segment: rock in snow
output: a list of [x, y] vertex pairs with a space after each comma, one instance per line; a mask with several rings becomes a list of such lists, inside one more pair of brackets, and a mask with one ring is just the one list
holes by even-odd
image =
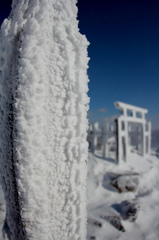
[[122, 174], [124, 175], [119, 175], [112, 180], [111, 182], [112, 186], [116, 188], [120, 193], [130, 191], [136, 191], [137, 187], [139, 183], [139, 176], [136, 174]]
[[[136, 153], [132, 153], [129, 157], [127, 163], [119, 164], [115, 164], [115, 162], [111, 162], [107, 159], [101, 157], [102, 153], [98, 151], [95, 155], [91, 153], [89, 154], [88, 165], [88, 177], [87, 181], [88, 187], [88, 197], [89, 201], [87, 206], [88, 212], [88, 217], [95, 220], [94, 222], [101, 222], [101, 228], [91, 222], [88, 221], [88, 225], [87, 240], [90, 240], [92, 236], [97, 240], [110, 240], [114, 239], [127, 240], [127, 239], [132, 240], [136, 239], [141, 240], [159, 240], [159, 226], [158, 222], [159, 202], [159, 163], [158, 158], [148, 155], [144, 158]], [[121, 178], [120, 186], [124, 191], [121, 192], [112, 186], [111, 182]], [[134, 185], [134, 181], [137, 185], [135, 191], [125, 191], [125, 187], [126, 186]]]
[[140, 208], [139, 203], [136, 201], [135, 201], [126, 200], [122, 202], [120, 206], [121, 206], [121, 214], [123, 219], [125, 220], [129, 220], [130, 222], [134, 222], [137, 218], [138, 212]]
[[101, 216], [101, 218], [107, 221], [113, 226], [120, 231], [125, 232], [125, 230], [121, 222], [121, 218], [118, 216], [103, 216], [105, 215]]
[[0, 35], [0, 52], [1, 58], [0, 71], [0, 162], [1, 180], [6, 202], [6, 213], [5, 228], [11, 240], [24, 240], [28, 239], [47, 240], [84, 240], [86, 235], [86, 166], [87, 152], [86, 133], [88, 124], [86, 119], [89, 100], [87, 96], [88, 87], [87, 66], [88, 61], [87, 52], [88, 41], [79, 33], [77, 17], [76, 0], [13, 0], [12, 11], [8, 19], [5, 19], [2, 25]]

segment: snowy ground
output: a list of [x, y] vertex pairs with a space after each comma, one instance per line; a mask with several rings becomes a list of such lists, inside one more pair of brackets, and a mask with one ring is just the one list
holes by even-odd
[[96, 152], [96, 155], [89, 153], [88, 170], [88, 234], [87, 239], [106, 240], [104, 239], [111, 240], [117, 239], [124, 240], [135, 240], [133, 239], [142, 240], [159, 240], [159, 161], [156, 157], [148, 156], [144, 159], [140, 156], [134, 153], [129, 156], [128, 163], [118, 166], [112, 159], [104, 159], [100, 156], [100, 152]]
[[[104, 159], [100, 156], [100, 152], [96, 152], [96, 155], [89, 153], [88, 170], [88, 234], [87, 239], [104, 240], [113, 240], [117, 239], [124, 240], [158, 240], [159, 238], [159, 164], [159, 160], [155, 157], [148, 157], [145, 159], [135, 153], [130, 156], [127, 164], [123, 164], [119, 166], [111, 159]], [[0, 187], [0, 227], [2, 230], [3, 223], [5, 216], [5, 211], [3, 193]], [[2, 234], [0, 234], [0, 240], [2, 240]]]

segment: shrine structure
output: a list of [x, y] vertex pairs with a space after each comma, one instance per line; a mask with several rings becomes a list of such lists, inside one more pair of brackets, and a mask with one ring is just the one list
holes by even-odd
[[128, 104], [121, 102], [115, 102], [114, 104], [116, 108], [120, 110], [120, 115], [113, 120], [109, 121], [105, 120], [102, 127], [99, 126], [99, 123], [94, 123], [90, 128], [88, 134], [88, 139], [91, 149], [94, 153], [97, 149], [97, 147], [101, 146], [102, 154], [104, 158], [111, 158], [115, 159], [118, 164], [122, 161], [126, 162], [129, 158], [129, 155], [135, 152], [144, 157], [146, 154], [150, 154], [151, 150], [151, 123], [146, 120], [145, 116], [148, 112], [148, 110], [143, 108], [138, 107]]
[[116, 118], [115, 123], [116, 121], [116, 157], [118, 162], [122, 160], [125, 161], [127, 160], [131, 149], [129, 146], [130, 146], [129, 136], [129, 132], [131, 132], [131, 126], [135, 125], [136, 123], [137, 129], [137, 140], [136, 138], [137, 144], [137, 149], [139, 154], [143, 156], [147, 155], [145, 154], [150, 154], [151, 146], [151, 122], [147, 122], [145, 118], [145, 114], [147, 114], [149, 110], [142, 108], [138, 107], [128, 104], [120, 102], [115, 102], [115, 106], [120, 110], [120, 116]]

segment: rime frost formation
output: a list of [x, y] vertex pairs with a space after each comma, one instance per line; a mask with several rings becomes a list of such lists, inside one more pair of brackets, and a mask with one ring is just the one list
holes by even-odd
[[84, 240], [86, 233], [86, 212], [85, 208], [86, 202], [86, 170], [87, 148], [86, 138], [87, 122], [86, 117], [88, 108], [87, 85], [88, 81], [87, 72], [87, 49], [88, 43], [85, 37], [80, 34], [78, 29], [76, 0], [13, 0], [12, 11], [8, 19], [4, 20], [1, 27], [0, 44], [0, 156], [1, 179], [6, 201], [6, 220], [3, 228], [11, 240], [24, 240], [28, 239], [47, 240]]

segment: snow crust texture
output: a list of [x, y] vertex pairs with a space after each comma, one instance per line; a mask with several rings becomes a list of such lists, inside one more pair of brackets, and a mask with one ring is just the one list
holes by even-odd
[[6, 203], [6, 220], [4, 228], [11, 240], [37, 239], [42, 240], [84, 240], [86, 235], [86, 174], [87, 146], [86, 140], [87, 122], [86, 118], [89, 100], [87, 96], [88, 87], [87, 66], [88, 61], [87, 52], [88, 43], [85, 37], [80, 34], [78, 29], [76, 0], [15, 0], [12, 5], [12, 11], [9, 18], [4, 21], [1, 27], [0, 46], [0, 125], [0, 168]]
[[[90, 153], [88, 161], [88, 176], [87, 180], [88, 188], [87, 192], [88, 196], [88, 223], [87, 240], [93, 239], [98, 240], [110, 240], [114, 239], [127, 240], [127, 239], [132, 240], [136, 239], [141, 240], [159, 240], [159, 222], [158, 218], [159, 206], [159, 160], [157, 157], [147, 154], [144, 158], [140, 155], [136, 153], [131, 153], [128, 158], [127, 162], [120, 162], [120, 164], [116, 164], [115, 160], [110, 158], [102, 158], [103, 150], [96, 150], [95, 154]], [[111, 183], [115, 181], [115, 185]]]

